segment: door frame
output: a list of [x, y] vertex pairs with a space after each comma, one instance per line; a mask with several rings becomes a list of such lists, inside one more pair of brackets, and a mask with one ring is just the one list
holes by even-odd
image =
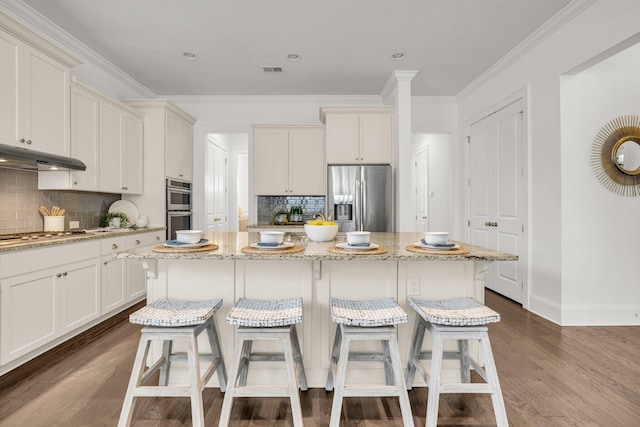
[[520, 191], [520, 200], [523, 205], [521, 210], [522, 214], [521, 222], [524, 226], [522, 238], [525, 242], [521, 245], [522, 253], [518, 253], [518, 268], [523, 279], [522, 290], [522, 307], [528, 309], [530, 297], [529, 286], [531, 275], [529, 254], [531, 253], [531, 238], [530, 201], [531, 197], [530, 180], [530, 154], [529, 113], [530, 109], [529, 98], [529, 86], [526, 86], [497, 102], [485, 108], [463, 120], [463, 135], [462, 139], [465, 177], [463, 184], [464, 202], [464, 212], [466, 212], [465, 224], [463, 226], [466, 241], [471, 241], [470, 228], [471, 209], [470, 178], [470, 153], [469, 138], [471, 126], [521, 99], [523, 111], [522, 132], [523, 134], [521, 152], [523, 156], [522, 163], [524, 170]]

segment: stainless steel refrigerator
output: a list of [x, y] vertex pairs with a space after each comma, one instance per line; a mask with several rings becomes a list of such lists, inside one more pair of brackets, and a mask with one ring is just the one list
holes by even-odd
[[393, 231], [393, 221], [392, 170], [390, 165], [342, 165], [340, 166], [328, 166], [328, 201], [327, 206], [328, 212], [339, 225], [339, 232], [356, 231], [387, 232]]

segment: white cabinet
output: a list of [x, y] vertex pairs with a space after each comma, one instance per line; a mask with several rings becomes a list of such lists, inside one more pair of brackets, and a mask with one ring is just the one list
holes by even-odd
[[58, 247], [53, 247], [7, 253], [0, 256], [0, 270], [3, 274], [0, 278], [0, 364], [4, 365], [99, 317], [100, 313], [100, 284], [99, 243], [96, 241]]
[[8, 144], [65, 156], [70, 156], [69, 124], [69, 68], [76, 65], [79, 61], [18, 24], [5, 15], [0, 14], [0, 94], [0, 143]]
[[321, 112], [321, 120], [326, 126], [326, 160], [328, 164], [392, 164], [392, 140], [393, 107], [322, 107]]
[[165, 163], [167, 177], [175, 178], [188, 181], [192, 181], [192, 158], [193, 154], [192, 145], [192, 138], [193, 125], [190, 121], [186, 120], [170, 110], [166, 110], [166, 133], [165, 148], [166, 152]]
[[320, 126], [260, 126], [254, 127], [253, 146], [254, 176], [254, 193], [258, 195], [325, 195], [324, 129]]
[[101, 254], [102, 270], [101, 277], [102, 287], [101, 292], [102, 296], [101, 313], [105, 314], [121, 307], [127, 302], [126, 287], [126, 260], [113, 258], [116, 251], [126, 250], [126, 236], [101, 239]]
[[126, 194], [143, 194], [143, 124], [142, 117], [115, 103], [104, 100], [100, 102], [100, 187], [102, 191]]
[[84, 162], [87, 167], [86, 171], [47, 171], [38, 173], [38, 188], [42, 190], [66, 189], [123, 194], [143, 194], [143, 166], [143, 116], [126, 105], [103, 94], [74, 79], [70, 91], [71, 97], [71, 155]]

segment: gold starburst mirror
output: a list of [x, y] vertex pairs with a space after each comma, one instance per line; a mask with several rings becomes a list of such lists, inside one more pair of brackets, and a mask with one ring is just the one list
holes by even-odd
[[596, 136], [592, 145], [591, 165], [596, 177], [606, 188], [615, 193], [625, 196], [640, 196], [640, 117], [633, 115], [616, 117], [602, 127]]

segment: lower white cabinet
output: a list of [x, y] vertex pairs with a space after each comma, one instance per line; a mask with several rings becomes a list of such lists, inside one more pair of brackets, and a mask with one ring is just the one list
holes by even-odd
[[101, 309], [103, 314], [113, 311], [124, 305], [127, 301], [126, 288], [126, 260], [114, 258], [114, 254], [118, 251], [126, 249], [126, 237], [122, 236], [115, 238], [107, 238], [101, 240], [102, 286], [102, 298]]
[[61, 250], [64, 246], [44, 248], [5, 254], [0, 257], [0, 270], [3, 276], [0, 281], [0, 364], [5, 364], [40, 347], [57, 338], [100, 316], [100, 283], [99, 242], [88, 242], [75, 245], [67, 245], [68, 250]]
[[[146, 273], [142, 266], [141, 261], [133, 259], [127, 259], [126, 262], [126, 291], [127, 303], [146, 295], [147, 288], [146, 283]], [[126, 245], [127, 249], [134, 249], [138, 247], [148, 246], [164, 242], [165, 240], [165, 232], [152, 232], [128, 236]]]

